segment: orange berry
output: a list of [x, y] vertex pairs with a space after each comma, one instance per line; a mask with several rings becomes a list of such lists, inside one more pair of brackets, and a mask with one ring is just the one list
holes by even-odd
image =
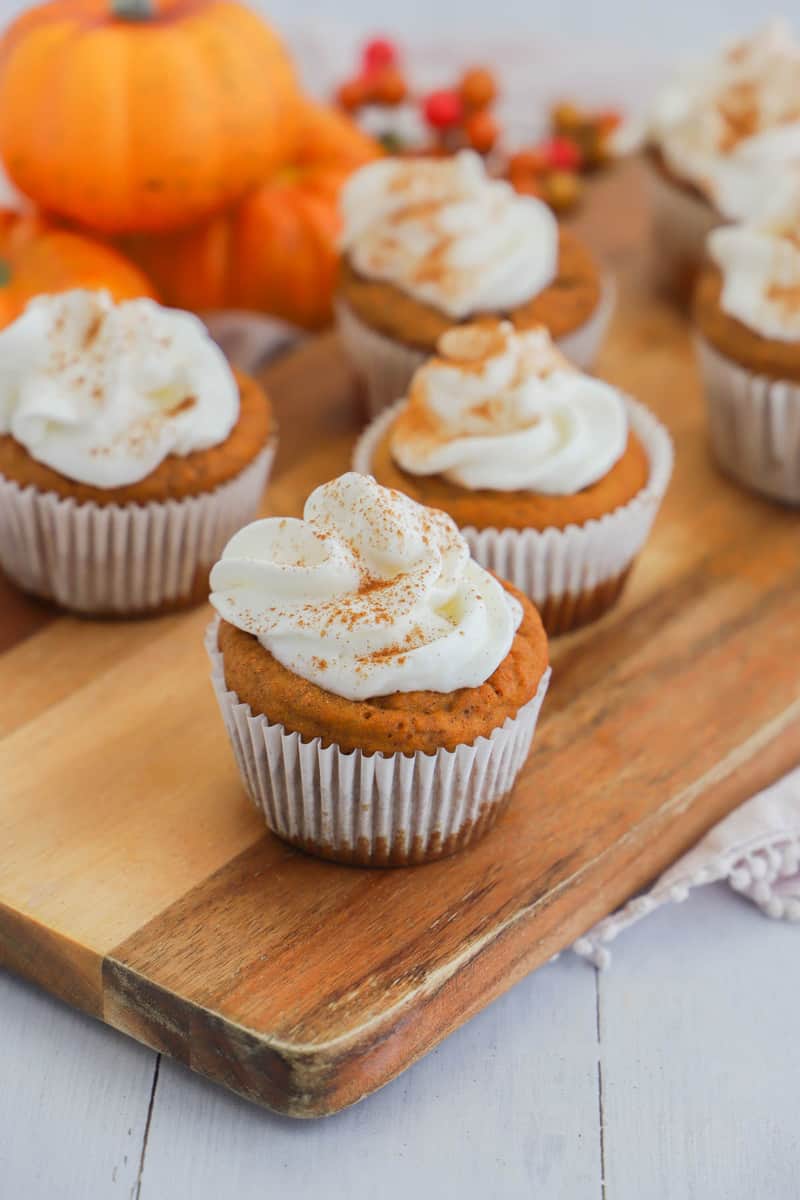
[[556, 212], [562, 212], [570, 209], [579, 201], [582, 191], [582, 184], [578, 175], [574, 172], [562, 170], [554, 170], [544, 178], [544, 198]]
[[623, 119], [622, 114], [619, 110], [613, 109], [605, 109], [597, 112], [594, 117], [594, 122], [601, 133], [608, 134], [617, 129], [621, 124]]
[[343, 82], [336, 91], [336, 99], [339, 105], [347, 112], [354, 112], [368, 102], [368, 92], [367, 81], [362, 77], [357, 77]]
[[497, 123], [491, 114], [484, 109], [472, 112], [466, 119], [464, 128], [470, 146], [479, 153], [486, 154], [493, 148], [499, 135], [499, 129]]
[[395, 66], [391, 65], [378, 70], [369, 79], [369, 98], [376, 103], [388, 106], [396, 106], [404, 101], [408, 91], [407, 84], [402, 72]]
[[528, 195], [540, 199], [544, 198], [544, 191], [543, 186], [540, 180], [533, 176], [523, 176], [519, 177], [511, 177], [510, 180], [515, 191], [523, 195]]
[[512, 154], [509, 160], [509, 175], [521, 177], [531, 177], [541, 174], [547, 166], [547, 161], [544, 154], [538, 149], [525, 149]]
[[494, 75], [488, 69], [481, 67], [473, 67], [464, 72], [459, 84], [459, 93], [466, 108], [474, 111], [478, 111], [489, 107], [497, 97], [498, 90]]
[[564, 101], [555, 105], [551, 111], [551, 123], [555, 131], [559, 133], [575, 133], [580, 127], [584, 120], [584, 116], [581, 109], [573, 103], [568, 101]]

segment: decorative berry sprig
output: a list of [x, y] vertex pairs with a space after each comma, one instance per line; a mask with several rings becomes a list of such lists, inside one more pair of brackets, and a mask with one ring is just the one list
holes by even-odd
[[[438, 89], [426, 95], [414, 97], [410, 93], [397, 45], [385, 36], [368, 41], [362, 49], [357, 73], [339, 86], [335, 97], [342, 108], [354, 115], [368, 105], [391, 108], [408, 101], [416, 105], [430, 133], [431, 143], [427, 148], [434, 153], [451, 153], [469, 146], [485, 156], [498, 142], [500, 129], [490, 110], [499, 93], [494, 74], [486, 67], [478, 66], [467, 69], [454, 88]], [[391, 149], [396, 151], [398, 147], [392, 143]]]
[[375, 38], [367, 43], [362, 50], [360, 69], [356, 75], [342, 83], [337, 90], [336, 98], [341, 107], [351, 114], [368, 104], [373, 104], [394, 108], [407, 98], [408, 89], [405, 77], [400, 65], [400, 58], [396, 45], [388, 38]]
[[446, 155], [468, 147], [485, 156], [491, 155], [490, 170], [504, 174], [518, 192], [541, 198], [560, 214], [571, 209], [580, 201], [584, 188], [584, 175], [606, 165], [613, 157], [612, 137], [623, 118], [615, 109], [584, 109], [570, 101], [561, 101], [550, 111], [549, 132], [544, 140], [510, 154], [502, 153], [502, 131], [493, 109], [500, 92], [495, 74], [486, 66], [474, 66], [464, 71], [454, 87], [438, 89], [421, 96], [414, 94], [409, 87], [397, 45], [387, 37], [375, 37], [363, 46], [356, 75], [342, 83], [337, 91], [337, 102], [353, 116], [368, 105], [391, 109], [403, 105], [417, 111], [416, 121], [429, 131], [428, 145], [403, 145], [403, 135], [388, 131], [382, 138], [389, 153], [420, 152]]
[[542, 197], [557, 213], [569, 211], [580, 201], [584, 187], [582, 176], [607, 164], [613, 157], [611, 138], [623, 119], [617, 109], [585, 110], [570, 102], [565, 101], [555, 105], [550, 114], [550, 134], [544, 141], [511, 155], [508, 161], [507, 177], [518, 192]]

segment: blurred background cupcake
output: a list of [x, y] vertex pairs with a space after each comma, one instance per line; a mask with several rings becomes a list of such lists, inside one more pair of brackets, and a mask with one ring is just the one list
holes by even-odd
[[585, 368], [593, 363], [608, 323], [613, 301], [611, 284], [603, 281], [593, 257], [572, 232], [560, 228], [552, 212], [541, 200], [516, 193], [508, 182], [490, 179], [478, 155], [464, 150], [449, 159], [423, 158], [377, 162], [359, 170], [343, 189], [342, 261], [337, 296], [337, 318], [344, 345], [366, 384], [370, 409], [374, 414], [403, 395], [414, 370], [435, 350], [437, 339], [448, 328], [481, 314], [507, 317], [520, 330], [544, 324], [567, 353]]
[[800, 169], [788, 173], [780, 192], [768, 200], [759, 219], [714, 230], [708, 240], [710, 261], [699, 281], [694, 300], [694, 318], [699, 361], [703, 377], [712, 449], [721, 468], [743, 485], [787, 503], [800, 504]]
[[660, 284], [678, 296], [687, 298], [704, 256], [705, 238], [712, 228], [727, 221], [747, 219], [757, 209], [766, 190], [780, 178], [786, 164], [800, 161], [800, 48], [787, 24], [775, 20], [749, 37], [730, 43], [712, 60], [694, 65], [677, 76], [659, 95], [652, 111], [647, 154], [653, 209], [653, 240]]

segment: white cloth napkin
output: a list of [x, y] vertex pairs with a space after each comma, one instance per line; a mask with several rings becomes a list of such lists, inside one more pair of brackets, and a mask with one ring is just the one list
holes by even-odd
[[632, 899], [619, 910], [600, 921], [572, 946], [575, 951], [601, 969], [605, 969], [612, 959], [607, 945], [622, 932], [662, 905], [685, 901], [694, 888], [723, 880], [735, 891], [751, 900], [770, 918], [800, 922], [800, 772], [800, 767], [742, 805], [716, 826], [691, 850], [670, 867], [647, 892]]

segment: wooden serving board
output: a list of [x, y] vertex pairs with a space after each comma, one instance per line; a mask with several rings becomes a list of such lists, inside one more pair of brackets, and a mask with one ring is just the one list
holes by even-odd
[[[715, 472], [707, 455], [699, 391], [685, 324], [649, 294], [640, 264], [647, 223], [633, 166], [596, 186], [587, 227], [622, 279], [620, 306], [600, 372], [654, 407], [672, 430], [678, 451], [675, 479], [657, 526], [620, 606], [598, 624], [553, 645], [554, 676], [532, 753], [506, 817], [480, 845], [460, 856], [423, 868], [372, 872], [326, 864], [295, 853], [268, 834], [243, 794], [212, 694], [202, 637], [210, 610], [143, 622], [86, 622], [61, 615], [6, 588], [0, 591], [0, 960], [56, 995], [254, 1100], [297, 1117], [332, 1113], [385, 1083], [495, 997], [640, 888], [722, 815], [800, 760], [800, 687], [797, 646], [800, 617], [800, 516], [736, 490]], [[281, 421], [281, 446], [267, 511], [295, 515], [311, 487], [345, 468], [360, 416], [354, 383], [333, 336], [318, 340], [270, 370], [267, 378]]]

